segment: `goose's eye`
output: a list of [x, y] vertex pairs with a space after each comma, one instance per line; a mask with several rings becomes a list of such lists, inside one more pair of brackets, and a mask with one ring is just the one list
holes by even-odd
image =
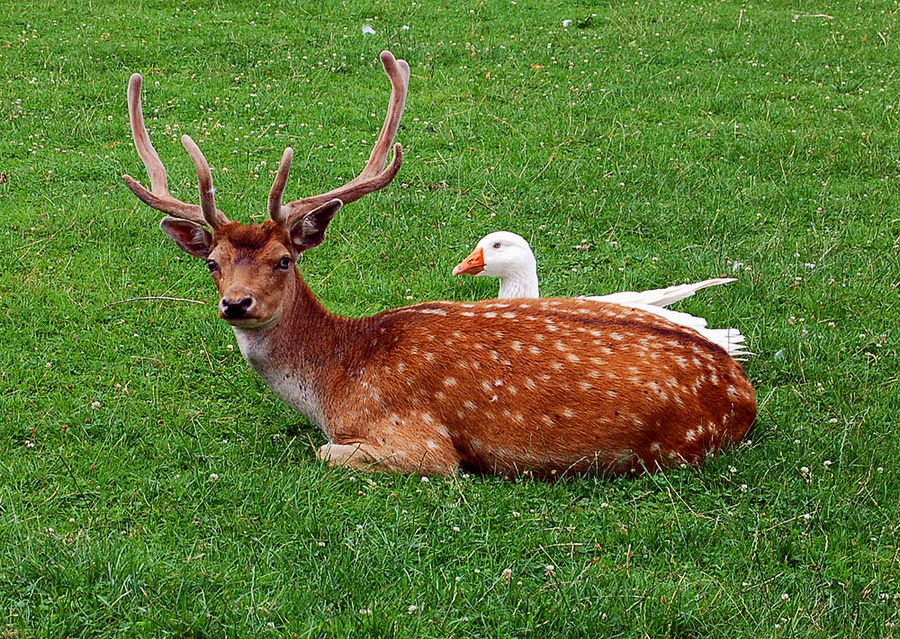
[[501, 247], [501, 243], [500, 242], [496, 242], [493, 244], [493, 248], [495, 249], [499, 249]]
[[291, 259], [287, 256], [283, 256], [276, 265], [276, 269], [283, 270], [287, 270], [291, 264]]
[[210, 273], [214, 273], [218, 271], [219, 270], [219, 266], [217, 262], [216, 261], [212, 259], [207, 259], [206, 263], [209, 269]]

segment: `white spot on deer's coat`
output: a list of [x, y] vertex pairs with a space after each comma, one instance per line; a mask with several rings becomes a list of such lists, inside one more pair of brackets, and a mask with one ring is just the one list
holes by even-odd
[[565, 357], [571, 362], [579, 362], [580, 358], [576, 355], [574, 353], [570, 353]]
[[526, 378], [524, 385], [525, 385], [526, 389], [530, 390], [534, 390], [536, 387], [536, 383], [530, 378]]
[[521, 352], [522, 348], [522, 342], [517, 340], [516, 340], [512, 342], [511, 347], [515, 352]]
[[438, 447], [437, 443], [434, 440], [430, 439], [426, 439], [426, 444], [429, 449], [437, 449]]
[[655, 442], [651, 443], [650, 448], [651, 452], [659, 452], [661, 449], [661, 444], [658, 442]]
[[497, 313], [495, 312], [485, 312], [484, 315], [484, 317], [492, 319], [497, 317]]
[[568, 347], [562, 342], [558, 340], [557, 340], [555, 344], [557, 350], [564, 352], [568, 350]]
[[537, 355], [540, 353], [540, 349], [536, 346], [531, 346], [530, 345], [529, 350], [533, 355]]
[[697, 438], [697, 434], [695, 430], [691, 429], [685, 433], [685, 441], [690, 442], [692, 442]]
[[569, 408], [564, 408], [562, 411], [562, 415], [565, 417], [570, 419], [574, 417], [574, 412]]
[[579, 386], [582, 391], [587, 391], [591, 390], [592, 386], [589, 382], [584, 381], [580, 381], [582, 382], [579, 382]]
[[450, 433], [449, 431], [445, 426], [442, 425], [437, 427], [437, 433], [443, 437], [450, 437]]
[[470, 400], [465, 400], [463, 404], [464, 408], [468, 410], [472, 411], [476, 410], [476, 405]]
[[467, 317], [474, 317], [475, 315], [475, 313], [470, 311], [465, 311], [461, 313], [462, 316]]
[[610, 335], [611, 338], [617, 341], [621, 341], [625, 338], [624, 337], [621, 333], [616, 332], [612, 332]]
[[444, 316], [448, 315], [446, 311], [439, 309], [432, 309], [428, 308], [420, 310], [424, 314], [432, 314]]
[[449, 378], [445, 378], [443, 384], [447, 387], [451, 387], [456, 386], [457, 382], [456, 378], [451, 377], [447, 377]]

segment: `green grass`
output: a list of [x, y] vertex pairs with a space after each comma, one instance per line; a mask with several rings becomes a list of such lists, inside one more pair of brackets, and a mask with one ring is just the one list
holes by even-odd
[[[900, 620], [898, 318], [900, 314], [900, 76], [896, 71], [899, 19], [897, 2], [843, 3], [636, 2], [358, 2], [91, 3], [84, 7], [50, 0], [0, 5], [0, 330], [0, 637], [344, 637], [369, 635], [415, 637], [875, 637], [895, 634]], [[496, 294], [496, 281], [451, 278], [450, 269], [486, 231], [504, 228], [526, 235], [538, 254], [543, 292], [560, 296], [653, 287], [735, 273], [739, 282], [683, 302], [679, 308], [743, 330], [757, 356], [745, 365], [761, 402], [754, 439], [702, 467], [632, 480], [584, 478], [550, 484], [483, 477], [421, 478], [323, 468], [314, 459], [324, 436], [274, 398], [239, 356], [229, 328], [214, 317], [215, 292], [202, 263], [182, 255], [156, 228], [159, 215], [140, 204], [120, 180], [124, 172], [147, 182], [128, 132], [124, 90], [130, 72], [144, 72], [146, 121], [178, 197], [195, 201], [194, 171], [176, 138], [192, 133], [214, 168], [219, 207], [238, 220], [261, 219], [276, 162], [289, 143], [297, 153], [287, 198], [330, 189], [359, 171], [382, 119], [389, 89], [376, 57], [383, 47], [410, 61], [412, 81], [401, 141], [407, 157], [395, 184], [340, 212], [324, 244], [302, 258], [301, 269], [326, 306], [358, 316], [416, 300], [484, 298]], [[207, 302], [120, 301], [164, 295]]]

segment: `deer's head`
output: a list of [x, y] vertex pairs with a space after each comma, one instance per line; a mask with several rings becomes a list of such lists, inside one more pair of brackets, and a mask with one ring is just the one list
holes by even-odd
[[166, 170], [150, 141], [143, 119], [140, 99], [142, 78], [136, 73], [129, 80], [128, 95], [130, 121], [136, 148], [147, 169], [151, 183], [150, 191], [126, 174], [123, 179], [136, 196], [150, 206], [167, 214], [161, 223], [162, 230], [176, 245], [191, 256], [206, 260], [220, 296], [219, 315], [232, 325], [243, 328], [262, 328], [277, 321], [297, 276], [295, 261], [302, 252], [321, 243], [329, 223], [341, 207], [389, 184], [398, 172], [402, 161], [402, 148], [396, 143], [392, 161], [387, 165], [387, 157], [397, 132], [405, 103], [409, 78], [409, 66], [386, 51], [381, 54], [382, 64], [393, 85], [387, 114], [379, 137], [363, 171], [348, 183], [331, 191], [284, 204], [282, 200], [293, 156], [291, 147], [285, 149], [268, 198], [269, 219], [261, 224], [243, 224], [230, 220], [216, 207], [211, 171], [201, 151], [189, 136], [184, 135], [181, 140], [195, 166], [199, 185], [200, 205], [190, 204], [174, 198], [168, 191]]

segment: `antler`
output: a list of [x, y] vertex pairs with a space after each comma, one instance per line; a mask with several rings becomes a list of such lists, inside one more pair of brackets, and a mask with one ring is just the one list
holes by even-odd
[[[269, 197], [269, 211], [272, 218], [277, 222], [290, 224], [301, 216], [334, 199], [339, 199], [345, 204], [355, 201], [369, 193], [382, 189], [390, 183], [399, 171], [402, 160], [402, 148], [400, 143], [393, 145], [404, 109], [410, 75], [409, 66], [405, 60], [397, 60], [390, 51], [383, 51], [380, 56], [384, 69], [392, 84], [392, 91], [385, 120], [378, 139], [364, 168], [357, 177], [346, 184], [325, 193], [296, 200], [280, 206], [280, 210], [276, 214], [273, 207], [273, 198], [280, 203], [290, 164], [288, 151], [285, 152]], [[392, 145], [394, 149], [393, 157], [389, 165], [385, 168], [388, 153]]]
[[195, 165], [200, 183], [202, 205], [189, 204], [171, 196], [168, 187], [166, 170], [151, 142], [144, 123], [141, 105], [141, 93], [142, 75], [135, 73], [130, 78], [128, 88], [128, 101], [130, 122], [136, 149], [145, 166], [150, 178], [151, 187], [149, 191], [130, 176], [123, 175], [125, 183], [139, 199], [151, 207], [172, 216], [216, 229], [228, 222], [228, 218], [215, 207], [211, 174], [208, 164], [196, 144], [187, 136], [183, 136], [182, 141]]

